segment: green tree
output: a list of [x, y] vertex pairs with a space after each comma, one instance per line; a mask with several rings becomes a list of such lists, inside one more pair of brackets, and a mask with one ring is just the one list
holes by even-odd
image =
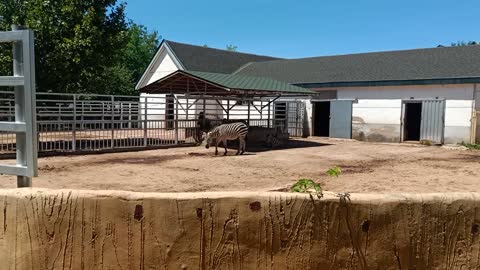
[[[43, 91], [81, 93], [116, 93], [120, 88], [123, 92], [126, 84], [133, 80], [133, 75], [129, 73], [128, 67], [123, 67], [120, 60], [124, 53], [125, 45], [129, 39], [128, 32], [128, 25], [125, 18], [125, 4], [114, 0], [85, 0], [81, 1], [67, 0], [5, 0], [0, 3], [0, 14], [4, 15], [0, 23], [0, 30], [8, 30], [11, 24], [20, 24], [35, 31], [36, 72], [38, 91]], [[6, 71], [11, 70], [10, 48], [1, 47], [0, 56], [0, 71]]]
[[[227, 46], [226, 44], [225, 50], [229, 51], [236, 52], [238, 47], [237, 46], [232, 44], [228, 44]], [[207, 48], [211, 48], [206, 44], [205, 44], [201, 47]]]
[[463, 41], [459, 41], [451, 43], [451, 45], [452, 47], [465, 46], [479, 45], [479, 42], [473, 41], [467, 41], [469, 42]]
[[229, 51], [236, 52], [238, 47], [237, 46], [232, 44], [228, 44], [227, 46], [226, 44], [226, 50]]
[[133, 80], [132, 83], [132, 87], [136, 81], [138, 81], [151, 60], [156, 51], [159, 44], [159, 35], [157, 31], [149, 32], [145, 26], [136, 24], [134, 22], [130, 22], [128, 32], [127, 31], [128, 40], [122, 52], [121, 65], [129, 71]]

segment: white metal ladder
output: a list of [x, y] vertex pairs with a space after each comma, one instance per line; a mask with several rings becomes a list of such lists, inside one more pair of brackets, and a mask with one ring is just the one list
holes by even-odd
[[37, 143], [35, 111], [35, 71], [34, 48], [34, 36], [32, 30], [23, 30], [16, 26], [12, 26], [12, 31], [4, 32], [0, 32], [0, 42], [13, 44], [13, 76], [0, 76], [0, 86], [5, 86], [14, 87], [15, 99], [15, 122], [0, 122], [0, 131], [12, 132], [16, 132], [16, 165], [0, 165], [0, 173], [4, 174], [17, 175], [17, 187], [30, 187], [32, 184], [32, 177], [37, 176], [38, 172], [37, 163]]

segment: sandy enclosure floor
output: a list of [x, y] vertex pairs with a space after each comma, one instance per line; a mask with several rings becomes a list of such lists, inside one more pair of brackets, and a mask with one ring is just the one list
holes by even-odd
[[[235, 150], [231, 149], [228, 156], [214, 156], [212, 148], [196, 147], [176, 148], [136, 152], [60, 157], [39, 158], [39, 177], [34, 179], [34, 187], [82, 189], [116, 189], [137, 191], [168, 192], [223, 191], [247, 190], [256, 191], [280, 190], [288, 187], [301, 178], [311, 178], [321, 182], [325, 190], [340, 192], [425, 192], [480, 191], [480, 151], [463, 151], [435, 147], [392, 144], [381, 144], [314, 138], [302, 140], [293, 140], [292, 148], [281, 150], [250, 152], [243, 156], [233, 156]], [[2, 175], [0, 181], [0, 188], [12, 188], [16, 186], [16, 177]], [[339, 178], [331, 178], [325, 174], [326, 169], [338, 165], [345, 171]]]

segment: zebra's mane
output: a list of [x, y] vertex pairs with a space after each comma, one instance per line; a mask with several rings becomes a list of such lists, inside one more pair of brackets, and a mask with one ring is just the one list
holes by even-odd
[[218, 134], [218, 130], [219, 126], [217, 126], [213, 128], [208, 132], [206, 133], [211, 135], [209, 136], [214, 136], [218, 135], [217, 132]]

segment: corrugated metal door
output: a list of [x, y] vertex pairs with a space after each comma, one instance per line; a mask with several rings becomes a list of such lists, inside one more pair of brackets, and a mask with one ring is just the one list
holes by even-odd
[[444, 138], [444, 122], [445, 104], [445, 100], [427, 100], [422, 102], [422, 116], [420, 136], [420, 140], [427, 140], [437, 144], [443, 144]]
[[330, 107], [330, 137], [335, 138], [343, 138], [350, 139], [352, 135], [352, 100], [332, 100]]

